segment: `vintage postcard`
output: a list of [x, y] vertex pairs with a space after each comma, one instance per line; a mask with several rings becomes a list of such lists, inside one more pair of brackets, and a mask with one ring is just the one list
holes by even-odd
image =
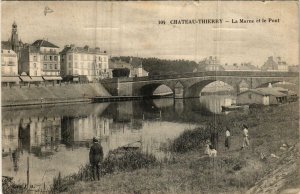
[[299, 2], [294, 1], [74, 1], [1, 1], [1, 103], [2, 193], [8, 194], [23, 193], [207, 193], [300, 193], [299, 152]]

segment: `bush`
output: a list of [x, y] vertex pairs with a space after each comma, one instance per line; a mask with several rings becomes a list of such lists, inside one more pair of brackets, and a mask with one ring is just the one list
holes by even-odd
[[24, 185], [17, 184], [14, 182], [12, 177], [8, 177], [2, 176], [2, 190], [4, 194], [19, 193], [24, 193], [26, 189]]
[[108, 155], [108, 156], [104, 161], [103, 163], [102, 174], [112, 173], [116, 171], [130, 171], [142, 168], [145, 168], [150, 166], [156, 164], [156, 158], [152, 155], [143, 153], [139, 151], [132, 150], [128, 151], [117, 149], [118, 150], [110, 151]]
[[183, 132], [179, 137], [174, 140], [170, 147], [170, 150], [174, 152], [182, 153], [198, 148], [200, 148], [204, 141], [210, 138], [210, 131], [204, 128], [197, 128], [193, 130], [188, 130]]

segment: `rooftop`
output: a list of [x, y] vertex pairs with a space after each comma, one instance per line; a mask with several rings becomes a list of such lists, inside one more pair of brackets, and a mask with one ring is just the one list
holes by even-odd
[[252, 89], [242, 92], [239, 94], [237, 95], [240, 95], [244, 93], [251, 92], [261, 95], [266, 96], [273, 95], [271, 96], [280, 97], [287, 96], [287, 95], [279, 91], [278, 89], [274, 88], [255, 88], [257, 89]]
[[49, 42], [45, 40], [37, 40], [31, 45], [38, 47], [38, 48], [43, 47], [60, 48], [59, 47], [50, 42]]
[[73, 52], [77, 53], [81, 53], [98, 54], [106, 54], [106, 51], [101, 51], [99, 47], [91, 48], [88, 46], [87, 45], [83, 47], [77, 47], [74, 45], [66, 45], [62, 51], [60, 52], [62, 53]]

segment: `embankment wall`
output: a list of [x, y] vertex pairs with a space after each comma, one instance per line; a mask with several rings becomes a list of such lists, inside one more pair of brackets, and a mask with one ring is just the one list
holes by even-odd
[[1, 92], [1, 98], [2, 96], [1, 105], [4, 106], [30, 105], [39, 104], [65, 103], [72, 102], [82, 102], [86, 101], [86, 102], [90, 101], [90, 97], [101, 96], [111, 96], [109, 92], [99, 83], [90, 83], [86, 84], [74, 84], [47, 86], [43, 86], [35, 87], [37, 86], [25, 87], [2, 87]]

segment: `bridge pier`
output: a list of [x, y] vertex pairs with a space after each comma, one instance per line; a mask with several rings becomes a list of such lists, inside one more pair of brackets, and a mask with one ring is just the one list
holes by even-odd
[[177, 82], [175, 86], [174, 91], [173, 97], [176, 99], [183, 99], [184, 97], [184, 89], [183, 85], [179, 82]]

